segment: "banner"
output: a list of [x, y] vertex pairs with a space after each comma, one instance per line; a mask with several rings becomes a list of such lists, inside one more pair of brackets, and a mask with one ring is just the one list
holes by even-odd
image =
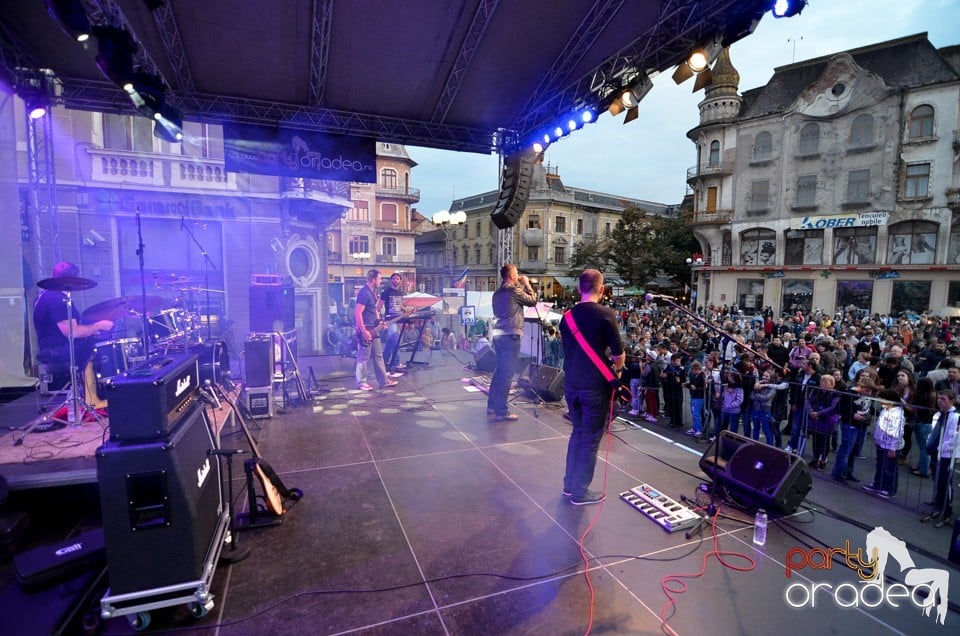
[[369, 183], [376, 183], [376, 140], [368, 138], [304, 131], [267, 126], [227, 123], [223, 124], [225, 167], [227, 171], [290, 177]]
[[890, 212], [884, 211], [870, 211], [866, 212], [841, 215], [821, 216], [805, 216], [791, 219], [791, 229], [805, 230], [852, 227], [863, 227], [885, 225]]

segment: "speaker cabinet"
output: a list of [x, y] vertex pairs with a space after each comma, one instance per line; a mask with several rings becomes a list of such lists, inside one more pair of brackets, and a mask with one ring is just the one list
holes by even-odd
[[562, 370], [558, 368], [542, 365], [531, 365], [529, 370], [530, 384], [532, 389], [545, 401], [550, 402], [554, 402], [562, 400], [564, 393], [564, 374]]
[[[813, 487], [809, 469], [801, 458], [777, 448], [728, 431], [722, 431], [719, 437], [708, 448], [699, 461], [701, 470], [735, 495], [746, 499], [755, 506], [775, 515], [793, 514]], [[719, 453], [715, 464], [714, 455], [718, 443]]]
[[491, 346], [484, 346], [475, 352], [475, 367], [478, 371], [491, 373], [495, 370], [496, 364], [496, 354]]
[[111, 591], [113, 595], [153, 589], [203, 579], [206, 556], [215, 540], [223, 509], [220, 473], [217, 458], [207, 454], [215, 445], [202, 408], [195, 404], [168, 439], [147, 443], [108, 442], [96, 450], [96, 458], [105, 544]]
[[249, 289], [250, 331], [255, 332], [285, 332], [295, 328], [295, 293], [292, 285], [252, 284]]
[[276, 361], [273, 337], [267, 333], [253, 338], [247, 339], [244, 343], [244, 378], [247, 386], [268, 386], [272, 384]]

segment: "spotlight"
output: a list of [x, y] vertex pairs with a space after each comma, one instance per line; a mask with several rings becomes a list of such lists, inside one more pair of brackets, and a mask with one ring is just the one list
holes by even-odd
[[543, 152], [545, 148], [539, 141], [533, 143], [532, 148], [535, 153], [539, 154]]
[[648, 76], [643, 75], [623, 90], [619, 99], [625, 109], [631, 109], [637, 107], [640, 102], [646, 95], [652, 89], [653, 85]]
[[771, 10], [775, 18], [786, 18], [800, 14], [807, 4], [807, 0], [774, 0]]
[[155, 122], [154, 131], [154, 136], [171, 143], [179, 143], [183, 140], [182, 119], [177, 111], [171, 106], [164, 104], [161, 110], [154, 115]]
[[561, 138], [564, 134], [564, 130], [562, 127], [558, 126], [554, 128], [554, 138], [557, 139]]
[[637, 119], [639, 115], [639, 109], [637, 105], [633, 107], [628, 109], [623, 123], [625, 125]]
[[567, 127], [569, 131], [576, 131], [580, 124], [577, 120], [573, 119], [569, 119], [567, 123]]
[[128, 95], [140, 114], [147, 117], [154, 117], [162, 110], [164, 102], [164, 86], [161, 78], [156, 75], [140, 72], [136, 72], [122, 87]]
[[48, 14], [57, 22], [63, 32], [78, 42], [86, 42], [91, 34], [91, 24], [80, 0], [45, 0]]
[[97, 26], [93, 30], [98, 42], [98, 52], [95, 59], [98, 67], [105, 77], [122, 87], [130, 81], [133, 75], [133, 56], [137, 49], [137, 45], [127, 31], [113, 27]]
[[707, 70], [716, 59], [722, 49], [721, 37], [718, 37], [710, 42], [693, 50], [685, 61], [679, 64], [673, 75], [673, 79], [676, 84], [681, 84], [695, 74], [700, 74]]
[[586, 109], [581, 114], [581, 121], [584, 123], [589, 123], [595, 120], [596, 114], [592, 109]]
[[28, 115], [31, 120], [37, 120], [42, 118], [48, 113], [48, 101], [41, 95], [36, 95], [26, 99], [25, 103]]

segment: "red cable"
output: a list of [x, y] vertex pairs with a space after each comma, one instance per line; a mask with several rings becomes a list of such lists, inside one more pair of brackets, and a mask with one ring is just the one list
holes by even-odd
[[[670, 627], [665, 617], [666, 611], [677, 604], [674, 596], [685, 593], [688, 585], [681, 579], [692, 578], [699, 578], [705, 573], [707, 560], [713, 555], [723, 566], [736, 571], [745, 572], [753, 570], [756, 566], [755, 561], [748, 555], [733, 551], [723, 551], [719, 549], [719, 540], [716, 523], [720, 513], [719, 507], [711, 520], [711, 526], [713, 541], [713, 549], [703, 555], [700, 570], [692, 574], [672, 574], [664, 576], [661, 580], [661, 587], [668, 601], [661, 610], [660, 617], [663, 630], [671, 636], [678, 636], [676, 632]], [[725, 556], [735, 557], [744, 559], [749, 565], [743, 567], [737, 566], [725, 560]], [[678, 587], [672, 588], [670, 583], [677, 583]]]

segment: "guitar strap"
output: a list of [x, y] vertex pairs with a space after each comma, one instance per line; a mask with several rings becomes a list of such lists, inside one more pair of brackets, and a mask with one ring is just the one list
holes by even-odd
[[606, 381], [612, 383], [617, 382], [617, 378], [612, 371], [601, 359], [597, 353], [586, 341], [583, 335], [576, 324], [571, 310], [564, 315], [564, 319], [568, 321], [571, 332], [582, 349], [594, 364]]

